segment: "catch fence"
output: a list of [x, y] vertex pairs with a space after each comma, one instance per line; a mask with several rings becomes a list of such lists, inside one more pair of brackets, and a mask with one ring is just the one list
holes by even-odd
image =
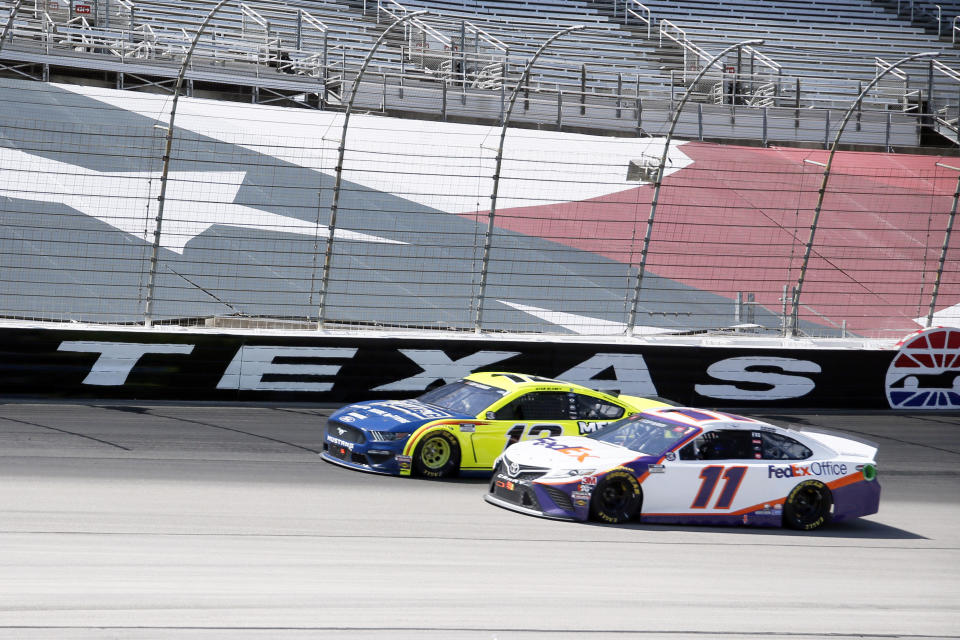
[[938, 281], [935, 325], [960, 301], [960, 233], [946, 239], [956, 211], [957, 162], [931, 156], [838, 152], [828, 185], [795, 320], [790, 298], [799, 279], [827, 154], [823, 150], [773, 149], [690, 142], [672, 145], [641, 281], [637, 279], [663, 138], [620, 138], [520, 129], [507, 131], [495, 217], [488, 233], [500, 127], [353, 115], [346, 135], [339, 211], [332, 235], [330, 218], [343, 114], [189, 99], [180, 100], [162, 219], [158, 220], [169, 97], [3, 79], [0, 95], [0, 317], [71, 322], [267, 327], [424, 329], [600, 335], [729, 333], [893, 338], [925, 325]]

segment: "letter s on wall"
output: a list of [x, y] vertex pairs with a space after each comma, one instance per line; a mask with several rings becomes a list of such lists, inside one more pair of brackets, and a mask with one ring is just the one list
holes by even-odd
[[771, 389], [761, 390], [743, 389], [733, 385], [695, 385], [695, 389], [698, 394], [711, 398], [735, 400], [753, 400], [760, 401], [799, 398], [814, 390], [815, 382], [808, 377], [770, 372], [750, 371], [757, 367], [777, 368], [784, 372], [803, 373], [821, 373], [821, 367], [815, 362], [790, 358], [766, 356], [746, 356], [725, 359], [711, 364], [707, 370], [707, 374], [716, 379], [734, 382], [748, 382], [769, 385]]

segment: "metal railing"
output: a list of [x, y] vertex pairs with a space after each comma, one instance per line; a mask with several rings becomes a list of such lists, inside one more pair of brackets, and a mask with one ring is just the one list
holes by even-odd
[[248, 4], [244, 3], [240, 3], [241, 21], [241, 37], [245, 38], [252, 37], [267, 42], [271, 40], [271, 27], [270, 22]]
[[624, 23], [629, 25], [631, 17], [647, 25], [647, 39], [651, 37], [652, 28], [654, 20], [652, 16], [651, 11], [648, 7], [637, 0], [625, 0], [624, 7]]
[[943, 10], [941, 5], [927, 2], [912, 0], [897, 0], [897, 6], [896, 10], [898, 15], [906, 15], [911, 22], [919, 21], [924, 19], [936, 22], [938, 38], [942, 33]]

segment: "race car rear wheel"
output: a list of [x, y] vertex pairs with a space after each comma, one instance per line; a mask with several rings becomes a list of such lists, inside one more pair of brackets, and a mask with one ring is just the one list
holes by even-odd
[[440, 478], [455, 475], [460, 465], [460, 452], [459, 445], [455, 436], [449, 432], [440, 430], [430, 433], [419, 442], [415, 450], [413, 461], [414, 472], [424, 477]]
[[787, 527], [800, 530], [814, 530], [829, 521], [832, 504], [832, 496], [830, 491], [822, 482], [815, 480], [808, 480], [798, 484], [792, 489], [785, 502], [783, 512], [783, 524]]
[[590, 512], [594, 519], [611, 524], [618, 524], [628, 522], [639, 514], [642, 503], [642, 491], [639, 483], [633, 472], [626, 468], [619, 468], [607, 473], [598, 483], [592, 494], [590, 504]]

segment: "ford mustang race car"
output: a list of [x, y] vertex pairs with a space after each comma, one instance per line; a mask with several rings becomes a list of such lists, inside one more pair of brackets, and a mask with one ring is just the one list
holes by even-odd
[[647, 523], [736, 524], [788, 527], [810, 531], [828, 522], [877, 513], [880, 494], [875, 465], [876, 445], [812, 430], [797, 431], [738, 416], [697, 409], [669, 407], [651, 409], [610, 424], [585, 437], [557, 436], [512, 445], [497, 459], [486, 499], [490, 503], [527, 514], [559, 519], [624, 523], [638, 518]]
[[336, 411], [328, 420], [321, 456], [325, 461], [360, 470], [385, 474], [439, 477], [455, 475], [460, 471], [489, 473], [495, 460], [507, 446], [520, 441], [550, 436], [575, 435], [590, 433], [613, 421], [646, 408], [669, 405], [661, 401], [623, 395], [614, 396], [571, 383], [516, 373], [489, 372], [472, 374], [458, 381], [436, 388], [413, 400], [368, 401], [349, 405]]

